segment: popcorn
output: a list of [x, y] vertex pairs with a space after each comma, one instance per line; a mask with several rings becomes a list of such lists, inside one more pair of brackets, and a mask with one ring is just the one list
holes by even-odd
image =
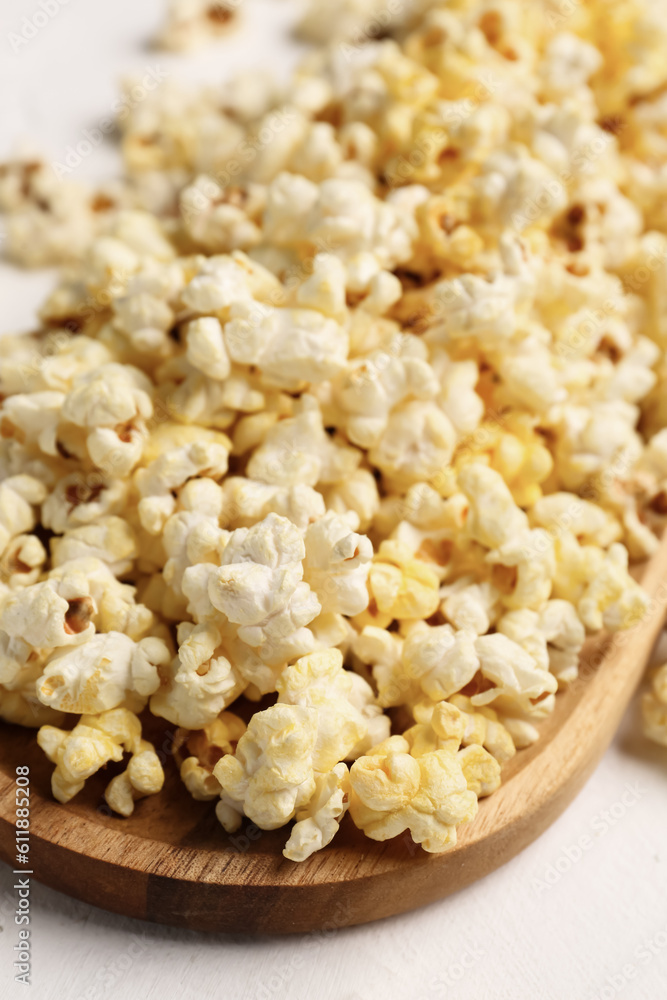
[[613, 630], [627, 628], [641, 620], [649, 605], [648, 597], [628, 574], [628, 557], [627, 550], [616, 542], [608, 551], [597, 572], [591, 576], [577, 605], [577, 609], [582, 622], [587, 629], [595, 632], [603, 627]]
[[107, 479], [100, 473], [84, 474], [76, 471], [58, 480], [53, 490], [43, 502], [41, 516], [43, 525], [58, 534], [63, 534], [71, 528], [94, 523], [105, 517], [119, 515], [124, 509], [127, 500], [128, 486], [126, 481], [119, 479]]
[[210, 432], [207, 437], [201, 434], [192, 443], [165, 451], [144, 468], [138, 470], [135, 476], [135, 482], [141, 498], [138, 505], [139, 518], [144, 529], [151, 534], [159, 534], [168, 518], [174, 511], [176, 505], [171, 491], [183, 485], [192, 477], [204, 475], [213, 478], [220, 478], [227, 472], [230, 443], [223, 435]]
[[437, 609], [439, 602], [438, 579], [435, 573], [422, 561], [412, 557], [408, 549], [396, 542], [385, 540], [381, 545], [375, 556], [369, 572], [368, 583], [371, 602], [384, 618], [386, 626], [394, 619], [421, 619], [430, 617]]
[[47, 554], [42, 543], [36, 535], [24, 534], [13, 538], [0, 559], [0, 580], [7, 584], [11, 590], [22, 587], [26, 587], [36, 583], [47, 558]]
[[424, 693], [433, 701], [439, 701], [447, 698], [464, 688], [473, 678], [480, 666], [473, 635], [464, 631], [456, 632], [448, 625], [432, 627], [420, 622], [407, 636], [403, 646], [402, 657], [406, 673], [419, 682]]
[[240, 303], [231, 308], [231, 317], [224, 330], [225, 342], [231, 359], [238, 364], [256, 366], [261, 372], [266, 383], [282, 389], [295, 390], [304, 382], [316, 383], [333, 377], [343, 370], [347, 359], [348, 339], [344, 329], [334, 320], [313, 309], [272, 309], [266, 306], [259, 312], [255, 303]]
[[[174, 739], [174, 746], [179, 748], [175, 751], [179, 766], [181, 779], [194, 799], [200, 801], [212, 800], [219, 797], [222, 788], [213, 774], [213, 769], [218, 760], [226, 754], [233, 754], [237, 744], [246, 729], [245, 723], [237, 716], [230, 712], [222, 712], [209, 724], [194, 732], [179, 730]], [[181, 744], [185, 744], [185, 751], [180, 749]], [[186, 751], [189, 755], [184, 757]]]
[[456, 442], [456, 433], [448, 417], [434, 402], [411, 401], [394, 410], [388, 419], [386, 429], [375, 446], [369, 452], [369, 458], [387, 477], [391, 482], [403, 486], [435, 477], [448, 465], [453, 455]]
[[[126, 176], [98, 189], [61, 181], [39, 160], [0, 164], [0, 202], [14, 259], [68, 265], [31, 334], [0, 340], [0, 717], [40, 730], [40, 740], [56, 765], [54, 792], [67, 799], [106, 761], [132, 757], [106, 790], [107, 802], [124, 816], [163, 783], [160, 763], [135, 717], [146, 710], [180, 728], [174, 748], [182, 779], [194, 798], [211, 802], [229, 833], [246, 817], [266, 829], [295, 821], [283, 856], [301, 862], [332, 841], [349, 808], [353, 822], [377, 840], [408, 832], [429, 851], [445, 850], [500, 781], [500, 765], [537, 739], [559, 691], [575, 680], [586, 634], [632, 627], [649, 609], [629, 564], [654, 554], [667, 512], [667, 386], [665, 30], [655, 3], [587, 4], [559, 24], [541, 4], [413, 3], [400, 10], [368, 0], [345, 0], [332, 12], [307, 4], [301, 31], [341, 43], [311, 53], [279, 92], [267, 74], [244, 73], [220, 86], [160, 82], [137, 103], [128, 79], [118, 113]], [[235, 21], [234, 5], [176, 0], [160, 40], [178, 49], [215, 37]], [[659, 671], [643, 703], [649, 733], [663, 739], [663, 673]], [[64, 712], [83, 716], [71, 733], [60, 729]], [[407, 715], [415, 720], [402, 736], [389, 734]]]
[[667, 665], [662, 665], [654, 672], [650, 691], [645, 693], [642, 698], [642, 708], [644, 732], [647, 737], [657, 743], [667, 747]]
[[317, 596], [323, 613], [339, 613], [350, 616], [361, 613], [367, 606], [369, 598], [366, 584], [373, 554], [372, 544], [367, 537], [350, 531], [348, 522], [340, 516], [330, 512], [309, 526], [305, 533], [304, 578]]
[[208, 586], [210, 601], [214, 608], [222, 612], [227, 620], [239, 626], [238, 637], [253, 647], [269, 646], [277, 649], [300, 640], [300, 631], [321, 611], [321, 605], [303, 578], [304, 543], [298, 530], [290, 521], [275, 514], [269, 514], [263, 521], [249, 529], [237, 529], [231, 536], [223, 552], [220, 567], [211, 574]]
[[[51, 542], [51, 555], [53, 568], [60, 567], [72, 561], [82, 559], [95, 559], [105, 563], [116, 577], [122, 577], [130, 571], [139, 553], [136, 537], [129, 523], [119, 516], [107, 516], [93, 522], [68, 529], [62, 536], [53, 538]], [[22, 562], [26, 561], [22, 555]]]
[[497, 612], [500, 593], [492, 584], [486, 581], [479, 584], [471, 582], [469, 578], [461, 577], [457, 582], [440, 589], [440, 595], [443, 599], [440, 608], [442, 614], [456, 629], [463, 630], [479, 635], [486, 634], [495, 619]]
[[156, 691], [160, 683], [158, 667], [166, 664], [169, 658], [169, 651], [163, 640], [156, 638], [145, 638], [136, 643], [125, 635], [112, 631], [94, 635], [82, 644], [48, 659], [37, 682], [37, 695], [42, 703], [59, 710], [73, 713], [96, 714], [116, 708], [122, 704], [129, 694], [135, 694], [144, 699]]
[[314, 793], [307, 806], [300, 808], [295, 815], [296, 821], [282, 854], [290, 860], [297, 862], [304, 861], [314, 853], [329, 844], [338, 831], [340, 823], [348, 807], [349, 786], [348, 769], [344, 763], [339, 763], [327, 774], [319, 776], [316, 780]]
[[466, 533], [475, 541], [489, 549], [494, 550], [507, 543], [511, 543], [527, 526], [526, 514], [516, 506], [508, 488], [498, 473], [480, 464], [472, 463], [461, 470], [458, 479], [459, 487], [468, 500], [470, 505], [466, 521]]
[[97, 609], [95, 604], [84, 588], [79, 588], [74, 580], [71, 585], [66, 578], [61, 581], [51, 580], [20, 589], [14, 594], [10, 594], [3, 603], [0, 613], [0, 629], [11, 638], [21, 640], [34, 647], [55, 647], [76, 645], [87, 642], [96, 631], [91, 619]]
[[240, 808], [260, 829], [276, 829], [290, 820], [299, 808], [311, 799], [316, 789], [312, 761], [317, 733], [317, 711], [298, 705], [278, 704], [269, 709], [254, 714], [245, 733], [239, 740], [235, 756], [226, 755], [215, 765], [213, 773], [223, 789], [221, 797], [222, 810], [219, 805], [216, 811], [221, 823], [228, 832], [234, 832], [240, 821]]
[[134, 810], [134, 803], [145, 796], [158, 793], [162, 788], [164, 781], [164, 773], [158, 757], [150, 743], [142, 740], [139, 749], [131, 758], [125, 771], [113, 778], [105, 792], [105, 798], [111, 809], [124, 816], [130, 816]]
[[502, 698], [501, 705], [511, 704], [528, 714], [544, 711], [544, 706], [540, 707], [540, 699], [553, 694], [559, 686], [556, 678], [529, 653], [516, 642], [501, 633], [478, 637], [473, 645], [479, 659], [481, 675], [492, 684], [487, 690], [472, 696], [471, 701], [476, 707], [486, 705]]
[[282, 486], [332, 484], [343, 481], [356, 470], [361, 456], [357, 450], [338, 443], [327, 435], [323, 426], [321, 412], [315, 398], [304, 394], [301, 398], [299, 411], [295, 416], [281, 421], [269, 431], [263, 443], [251, 455], [246, 471], [249, 477], [263, 482]]
[[474, 819], [477, 809], [476, 794], [468, 789], [467, 781], [457, 754], [449, 750], [437, 750], [417, 758], [410, 757], [408, 741], [397, 735], [377, 746], [371, 754], [355, 761], [350, 771], [350, 814], [355, 824], [373, 840], [388, 840], [407, 830], [415, 842], [431, 853], [439, 853], [456, 845], [456, 826]]
[[167, 685], [152, 684], [150, 708], [154, 714], [187, 729], [200, 729], [212, 723], [217, 718], [221, 711], [234, 701], [246, 686], [234, 667], [223, 651], [223, 640], [220, 632], [214, 625], [206, 623], [193, 626], [189, 623], [183, 623], [179, 628], [179, 642], [178, 657], [170, 664]]
[[370, 448], [377, 445], [386, 429], [392, 410], [407, 398], [428, 399], [436, 394], [438, 387], [434, 374], [424, 357], [420, 357], [420, 340], [406, 335], [396, 335], [385, 347], [374, 352], [369, 356], [356, 359], [349, 367], [343, 380], [338, 384], [337, 400], [344, 411], [349, 413], [346, 430], [351, 441], [363, 447]]
[[[0, 718], [8, 723], [31, 728], [38, 728], [44, 725], [60, 726], [66, 718], [64, 714], [41, 704], [36, 695], [35, 683], [43, 668], [43, 655], [33, 654], [29, 663], [21, 663], [11, 657], [7, 657], [5, 653], [11, 650], [11, 642], [8, 647], [0, 656], [0, 672], [2, 676], [0, 687]], [[16, 651], [18, 656], [24, 657], [28, 650]]]
[[187, 345], [186, 357], [189, 363], [208, 377], [221, 381], [227, 378], [230, 373], [231, 367], [224, 340], [221, 324], [215, 317], [201, 317], [188, 323], [185, 332], [185, 338]]
[[209, 0], [170, 0], [167, 23], [163, 27], [157, 40], [159, 46], [168, 50], [181, 51], [195, 48], [215, 39], [227, 32], [235, 20], [236, 3], [217, 0], [213, 3]]
[[141, 737], [141, 725], [138, 718], [126, 709], [119, 708], [96, 715], [84, 714], [72, 731], [62, 730], [50, 725], [42, 726], [38, 733], [37, 740], [49, 759], [56, 764], [51, 781], [53, 796], [60, 802], [67, 803], [84, 787], [85, 781], [112, 760], [121, 761], [124, 751], [132, 754], [127, 769], [110, 781], [104, 795], [111, 808], [127, 817], [134, 811], [134, 802], [141, 797], [159, 792], [163, 785], [164, 775], [161, 765], [152, 745]]
[[6, 477], [0, 484], [0, 553], [4, 553], [11, 540], [17, 536], [31, 531], [37, 523], [33, 508], [44, 501], [47, 491], [43, 483], [31, 476], [23, 475]]

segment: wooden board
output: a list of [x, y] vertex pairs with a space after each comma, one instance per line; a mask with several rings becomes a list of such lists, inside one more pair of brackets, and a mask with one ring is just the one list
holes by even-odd
[[641, 578], [653, 601], [645, 617], [630, 631], [590, 641], [582, 653], [580, 677], [569, 691], [558, 696], [554, 714], [543, 723], [540, 741], [504, 766], [502, 788], [482, 802], [475, 822], [461, 828], [458, 847], [442, 855], [428, 855], [413, 844], [408, 834], [386, 843], [373, 843], [356, 830], [348, 815], [332, 845], [299, 865], [281, 857], [288, 831], [263, 832], [248, 826], [230, 838], [215, 819], [213, 803], [194, 803], [182, 785], [169, 749], [173, 727], [159, 729], [159, 721], [149, 718], [154, 730], [147, 733], [163, 756], [167, 778], [162, 794], [141, 801], [129, 820], [111, 815], [101, 799], [111, 770], [90, 778], [83, 791], [65, 807], [53, 801], [50, 792], [51, 765], [37, 746], [34, 731], [8, 726], [0, 727], [0, 857], [15, 868], [15, 765], [28, 764], [31, 770], [31, 820], [30, 859], [35, 878], [56, 889], [103, 908], [126, 915], [198, 930], [284, 933], [328, 929], [362, 923], [413, 909], [463, 888], [511, 859], [550, 825], [580, 790], [609, 744], [640, 678], [664, 619], [667, 596], [667, 537]]

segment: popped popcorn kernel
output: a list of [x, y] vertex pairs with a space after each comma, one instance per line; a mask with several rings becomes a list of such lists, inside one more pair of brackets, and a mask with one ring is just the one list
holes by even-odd
[[[180, 83], [157, 66], [138, 101], [133, 78], [123, 81], [117, 117], [125, 174], [96, 187], [61, 177], [38, 157], [0, 164], [0, 198], [10, 258], [29, 266], [66, 265], [29, 334], [0, 339], [0, 719], [39, 729], [38, 741], [54, 764], [53, 793], [65, 803], [104, 765], [130, 755], [104, 794], [114, 812], [128, 817], [144, 795], [161, 793], [164, 771], [137, 718], [144, 711], [178, 728], [173, 750], [183, 784], [233, 834], [246, 817], [263, 830], [293, 824], [282, 854], [300, 864], [333, 841], [341, 825], [352, 823], [376, 841], [408, 833], [429, 852], [445, 851], [501, 781], [503, 765], [537, 740], [562, 691], [575, 683], [586, 637], [634, 627], [651, 611], [631, 565], [655, 554], [667, 517], [667, 144], [665, 140], [665, 25], [655, 2], [575, 3], [567, 16], [544, 3], [347, 0], [327, 5], [307, 0], [297, 31], [320, 44], [279, 87], [266, 72], [245, 71], [223, 83]], [[172, 0], [157, 44], [182, 51], [225, 36], [244, 15], [235, 0]], [[642, 702], [646, 734], [667, 743], [665, 667], [657, 669]]]

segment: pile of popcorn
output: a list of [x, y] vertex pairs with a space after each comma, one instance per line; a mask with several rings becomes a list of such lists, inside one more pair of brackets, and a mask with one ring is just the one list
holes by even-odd
[[[149, 712], [177, 728], [172, 756], [192, 797], [213, 802], [223, 829], [234, 833], [245, 817], [266, 831], [291, 824], [284, 855], [299, 862], [332, 841], [345, 814], [374, 841], [407, 833], [428, 852], [445, 851], [501, 780], [501, 765], [536, 740], [560, 690], [575, 682], [586, 636], [633, 627], [648, 613], [648, 599], [627, 568], [655, 553], [667, 513], [667, 28], [661, 0], [592, 0], [563, 6], [555, 0], [422, 0], [408, 4], [345, 0], [332, 18], [313, 2], [301, 30], [330, 40], [312, 51], [283, 92], [257, 73], [220, 88], [162, 84], [122, 117], [125, 179], [93, 190], [59, 178], [41, 161], [0, 166], [0, 192], [10, 256], [25, 265], [62, 264], [62, 281], [41, 310], [38, 331], [0, 340], [0, 717], [38, 729], [37, 740], [54, 765], [53, 794], [66, 803], [107, 763], [117, 762], [105, 799], [122, 816], [164, 784], [163, 763], [141, 731]], [[644, 702], [648, 734], [667, 745], [667, 665], [657, 672]], [[179, 13], [199, 18], [204, 5], [189, 3]]]

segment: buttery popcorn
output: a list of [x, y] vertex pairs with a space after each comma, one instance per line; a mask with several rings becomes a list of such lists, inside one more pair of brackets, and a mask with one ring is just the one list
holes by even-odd
[[[230, 834], [247, 818], [264, 830], [292, 825], [283, 855], [300, 863], [333, 841], [342, 821], [381, 841], [407, 832], [429, 852], [445, 851], [501, 781], [501, 766], [536, 739], [561, 690], [575, 681], [586, 636], [634, 626], [650, 609], [629, 565], [654, 553], [667, 516], [667, 248], [665, 108], [667, 28], [653, 0], [580, 4], [567, 15], [549, 3], [346, 0], [336, 5], [305, 3], [299, 32], [320, 42], [281, 89], [263, 73], [247, 72], [221, 86], [162, 82], [137, 103], [128, 81], [118, 115], [126, 177], [97, 191], [60, 179], [40, 160], [0, 164], [0, 196], [10, 256], [29, 265], [67, 264], [61, 282], [42, 308], [34, 333], [0, 340], [0, 718], [39, 729], [38, 741], [54, 764], [53, 794], [65, 803], [104, 765], [130, 755], [104, 795], [121, 816], [162, 787], [163, 767], [136, 719], [143, 710], [177, 728], [173, 758], [188, 793], [211, 804]], [[242, 15], [237, 3], [173, 0], [159, 43], [180, 50], [223, 35]], [[646, 732], [666, 743], [665, 667], [660, 667], [642, 701]]]

